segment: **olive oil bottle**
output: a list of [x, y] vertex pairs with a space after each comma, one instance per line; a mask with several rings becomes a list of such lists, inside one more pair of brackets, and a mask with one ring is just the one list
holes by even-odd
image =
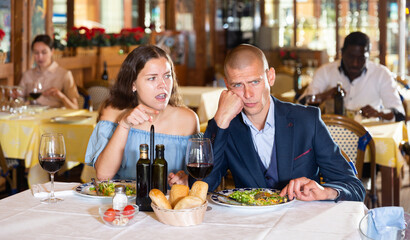
[[151, 201], [149, 197], [150, 185], [150, 177], [151, 173], [150, 166], [150, 160], [148, 157], [148, 144], [140, 144], [140, 157], [137, 163], [136, 169], [137, 175], [136, 187], [137, 192], [136, 199], [136, 203], [141, 211], [152, 211], [151, 205]]
[[156, 146], [156, 157], [153, 163], [152, 170], [152, 186], [153, 190], [155, 188], [160, 190], [165, 194], [167, 194], [167, 162], [164, 157], [164, 145], [160, 144], [159, 144], [157, 145]]

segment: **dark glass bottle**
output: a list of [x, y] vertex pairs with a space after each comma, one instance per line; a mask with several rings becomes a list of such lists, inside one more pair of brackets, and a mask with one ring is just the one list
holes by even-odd
[[160, 190], [165, 194], [167, 194], [167, 162], [164, 157], [164, 145], [160, 144], [156, 145], [156, 157], [153, 163], [152, 170], [152, 188], [155, 188]]
[[103, 72], [102, 77], [101, 75], [102, 80], [108, 80], [107, 65], [106, 61], [104, 61], [103, 66]]
[[342, 84], [340, 83], [337, 84], [337, 89], [336, 93], [334, 97], [334, 114], [343, 115], [345, 115], [344, 100], [344, 93], [342, 89]]
[[151, 205], [151, 201], [149, 197], [150, 185], [150, 173], [151, 175], [150, 166], [150, 160], [148, 157], [148, 144], [140, 144], [140, 157], [137, 163], [136, 170], [136, 188], [137, 192], [136, 199], [136, 203], [141, 211], [152, 211]]
[[295, 99], [298, 99], [301, 94], [302, 94], [302, 77], [301, 64], [298, 60], [295, 65], [294, 75], [293, 77], [294, 89], [296, 96], [295, 94]]

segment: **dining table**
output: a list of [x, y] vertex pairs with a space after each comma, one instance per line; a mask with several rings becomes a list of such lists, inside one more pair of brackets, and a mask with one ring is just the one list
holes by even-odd
[[200, 123], [204, 123], [213, 118], [217, 110], [219, 101], [219, 97], [222, 92], [227, 89], [223, 87], [197, 86], [182, 86], [178, 88], [181, 95], [185, 105], [195, 110], [198, 115]]
[[[400, 143], [404, 140], [408, 140], [408, 133], [407, 128], [404, 122], [394, 122], [372, 121], [365, 121], [364, 119], [361, 123], [371, 135], [375, 143], [376, 153], [376, 163], [379, 167], [381, 172], [382, 196], [382, 206], [399, 206], [400, 204], [401, 171], [405, 161], [399, 149]], [[364, 159], [368, 159], [366, 155]]]
[[314, 239], [360, 239], [359, 228], [359, 222], [368, 210], [362, 202], [346, 201], [317, 201], [307, 202], [295, 200], [282, 205], [263, 207], [256, 207], [228, 206], [219, 204], [208, 198], [210, 210], [206, 211], [202, 223], [198, 225], [181, 227], [172, 226], [161, 223], [153, 212], [140, 212], [135, 216], [136, 220], [132, 225], [121, 228], [115, 228], [104, 224], [99, 214], [99, 206], [112, 204], [112, 199], [86, 196], [75, 190], [80, 183], [68, 183], [56, 182], [56, 189], [65, 188], [64, 194], [59, 196], [65, 200], [56, 204], [44, 204], [40, 202], [41, 198], [34, 196], [30, 189], [0, 200], [0, 222], [2, 239], [160, 239], [175, 240], [186, 239]]
[[0, 115], [0, 141], [6, 158], [17, 159], [24, 160], [24, 165], [29, 171], [28, 179], [29, 185], [41, 182], [48, 181], [48, 173], [42, 170], [38, 163], [38, 154], [40, 137], [43, 133], [56, 132], [63, 133], [66, 147], [66, 164], [65, 168], [69, 169], [78, 164], [84, 162], [84, 158], [89, 138], [96, 124], [96, 119], [99, 112], [94, 112], [83, 109], [50, 108], [39, 106], [29, 106], [24, 112], [17, 114], [10, 114], [2, 112]]

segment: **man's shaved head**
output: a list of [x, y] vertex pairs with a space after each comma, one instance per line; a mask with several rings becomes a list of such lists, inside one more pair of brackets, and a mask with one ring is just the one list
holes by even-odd
[[263, 63], [260, 65], [263, 66], [263, 71], [268, 70], [269, 68], [266, 58], [264, 54], [260, 49], [248, 44], [242, 44], [230, 51], [228, 54], [225, 60], [224, 65], [224, 70], [226, 74], [227, 72], [227, 67], [231, 68], [232, 69], [243, 69], [244, 67], [252, 65], [256, 61], [260, 63], [260, 62], [262, 58]]

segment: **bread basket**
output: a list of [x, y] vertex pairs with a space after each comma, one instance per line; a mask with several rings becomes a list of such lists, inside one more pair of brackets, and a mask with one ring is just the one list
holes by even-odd
[[207, 207], [208, 203], [206, 200], [201, 206], [194, 208], [188, 209], [184, 209], [176, 210], [160, 208], [152, 202], [151, 206], [155, 213], [159, 221], [165, 224], [175, 226], [189, 226], [201, 224], [203, 220]]

